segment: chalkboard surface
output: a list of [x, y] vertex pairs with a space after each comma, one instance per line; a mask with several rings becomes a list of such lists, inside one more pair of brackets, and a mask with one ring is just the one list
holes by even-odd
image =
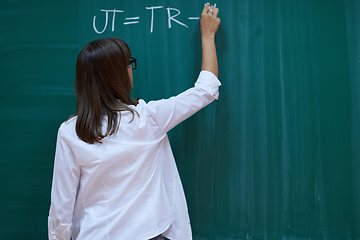
[[[222, 83], [218, 100], [172, 130], [169, 134], [187, 198], [195, 240], [276, 239], [360, 239], [360, 15], [360, 2], [355, 0], [220, 0], [215, 3], [220, 10], [221, 23], [216, 39], [219, 62], [219, 77]], [[0, 112], [1, 140], [0, 149], [0, 239], [46, 239], [53, 162], [57, 129], [62, 122], [75, 112], [74, 75], [76, 57], [82, 47], [91, 40], [113, 36], [121, 38], [129, 44], [133, 54], [138, 60], [138, 68], [134, 73], [134, 88], [132, 96], [147, 100], [166, 98], [180, 93], [193, 85], [201, 66], [201, 45], [198, 19], [205, 2], [172, 0], [103, 1], [97, 0], [1, 0], [0, 5]]]

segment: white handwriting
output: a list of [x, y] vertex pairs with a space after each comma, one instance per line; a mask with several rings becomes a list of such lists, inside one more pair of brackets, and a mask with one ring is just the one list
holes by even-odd
[[[101, 12], [105, 12], [105, 24], [104, 28], [100, 31], [97, 29], [96, 24], [96, 16], [93, 17], [93, 27], [94, 31], [98, 34], [100, 34], [104, 33], [108, 26], [109, 12], [113, 14], [112, 19], [112, 24], [111, 29], [113, 33], [115, 30], [115, 17], [116, 13], [124, 13], [124, 10], [116, 10], [118, 9], [107, 10], [101, 9]], [[188, 25], [175, 18], [181, 14], [179, 9], [173, 8], [167, 7], [169, 8], [166, 8], [167, 13], [168, 27], [169, 29], [172, 28], [172, 22], [174, 22], [184, 27], [188, 28]], [[154, 30], [154, 10], [165, 8], [162, 6], [149, 6], [151, 7], [146, 7], [147, 10], [151, 10], [150, 29], [151, 34]], [[125, 17], [124, 20], [123, 25], [128, 25], [139, 24], [140, 22], [140, 16], [135, 16], [137, 17]], [[198, 20], [201, 18], [199, 17], [188, 17], [188, 20]], [[171, 15], [173, 11], [177, 12], [175, 14]]]
[[104, 32], [106, 29], [108, 22], [108, 14], [109, 12], [113, 12], [112, 29], [113, 33], [114, 32], [115, 22], [115, 18], [116, 12], [125, 12], [122, 10], [115, 10], [117, 9], [111, 10], [105, 10], [101, 9], [101, 11], [106, 12], [105, 15], [106, 20], [105, 21], [105, 26], [104, 28], [100, 33], [97, 29], [95, 24], [96, 16], [94, 16], [93, 21], [93, 27], [96, 33], [100, 34]]

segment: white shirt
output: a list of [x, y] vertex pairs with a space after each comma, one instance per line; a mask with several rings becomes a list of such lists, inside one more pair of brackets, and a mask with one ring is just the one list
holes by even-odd
[[[132, 239], [147, 240], [162, 233], [166, 237], [173, 240], [191, 240], [192, 236], [186, 201], [181, 182], [169, 142], [167, 132], [218, 97], [218, 88], [221, 84], [215, 75], [207, 71], [202, 71], [193, 87], [175, 97], [147, 103], [140, 99], [138, 106], [132, 106], [140, 115], [135, 114], [134, 120], [130, 122], [133, 116], [130, 111], [121, 111], [120, 127], [116, 133], [103, 139], [101, 144], [89, 144], [79, 139], [75, 131], [76, 117], [65, 122], [59, 127], [56, 149], [51, 197], [51, 203], [48, 220], [48, 229], [49, 239], [66, 240], [72, 239], [83, 240], [128, 240]], [[106, 118], [103, 123], [103, 128], [106, 129]]]

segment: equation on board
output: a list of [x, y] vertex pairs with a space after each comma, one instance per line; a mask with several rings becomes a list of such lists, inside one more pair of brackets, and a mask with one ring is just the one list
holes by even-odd
[[[96, 16], [94, 16], [93, 21], [93, 27], [94, 31], [98, 34], [101, 34], [107, 29], [109, 21], [109, 13], [112, 13], [112, 21], [111, 28], [113, 33], [115, 30], [115, 17], [117, 13], [124, 13], [124, 10], [119, 10], [115, 9], [109, 10], [101, 9], [101, 12], [105, 12], [105, 25], [103, 29], [99, 31], [99, 30], [96, 26]], [[187, 28], [189, 26], [175, 18], [180, 15], [180, 11], [178, 9], [169, 7], [165, 9], [167, 12], [168, 28], [172, 28], [172, 22], [176, 23]], [[147, 10], [151, 10], [150, 31], [152, 33], [154, 29], [154, 14], [155, 10], [165, 8], [162, 6], [152, 6], [150, 7], [146, 7]], [[130, 17], [126, 17], [124, 20], [123, 25], [127, 25], [138, 24], [140, 23], [140, 16], [134, 16]], [[198, 20], [201, 18], [199, 17], [188, 17], [188, 20]]]

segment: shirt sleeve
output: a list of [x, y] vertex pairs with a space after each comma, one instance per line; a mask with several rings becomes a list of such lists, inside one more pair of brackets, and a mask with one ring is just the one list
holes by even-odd
[[68, 137], [68, 132], [62, 127], [60, 127], [58, 132], [55, 157], [54, 166], [52, 187], [51, 196], [51, 203], [48, 220], [48, 235], [50, 240], [69, 240], [71, 237], [71, 233], [73, 213], [77, 190], [80, 177], [80, 167], [76, 162], [71, 147], [71, 143]]
[[168, 99], [164, 99], [156, 101], [150, 101], [147, 105], [147, 109], [150, 114], [154, 120], [165, 132], [169, 131], [178, 124], [192, 115], [216, 99], [218, 99], [219, 93], [218, 89], [221, 84], [217, 77], [212, 73], [208, 71], [201, 71], [197, 80], [194, 87], [174, 97]]

